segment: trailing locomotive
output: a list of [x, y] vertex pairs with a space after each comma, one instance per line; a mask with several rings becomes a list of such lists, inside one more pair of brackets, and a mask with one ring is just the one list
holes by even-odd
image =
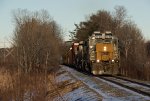
[[101, 33], [97, 31], [97, 32], [95, 31], [86, 41], [74, 42], [71, 47], [69, 51], [66, 54], [64, 60], [65, 64], [72, 65], [76, 68], [80, 69], [84, 71], [88, 71], [95, 75], [104, 74], [118, 74], [119, 72], [119, 63], [120, 57], [118, 45], [118, 39], [110, 32]]

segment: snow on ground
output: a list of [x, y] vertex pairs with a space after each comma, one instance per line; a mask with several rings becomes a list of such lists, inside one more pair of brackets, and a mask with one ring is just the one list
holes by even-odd
[[[90, 76], [79, 72], [73, 69], [66, 66], [61, 66], [62, 68], [63, 69], [69, 72], [70, 75], [75, 78], [83, 82], [83, 84], [88, 86], [90, 89], [91, 90], [95, 91], [96, 92], [103, 97], [102, 100], [103, 101], [150, 101], [150, 97], [144, 96], [140, 94], [134, 92], [130, 90], [123, 88], [119, 86], [103, 80], [99, 78], [94, 76]], [[80, 96], [80, 94], [82, 95], [86, 95], [86, 93], [81, 90], [83, 89], [77, 90], [76, 91]], [[74, 95], [70, 97], [71, 98], [71, 97], [76, 98], [76, 95]], [[73, 100], [68, 100], [71, 101], [75, 101], [75, 99], [72, 99]], [[74, 92], [70, 92], [71, 96], [73, 93]], [[80, 101], [84, 101], [84, 100], [78, 100]], [[66, 75], [67, 76], [66, 78], [68, 78], [69, 74], [68, 76]], [[85, 101], [88, 101], [86, 99]], [[63, 79], [64, 79], [64, 78], [60, 78]], [[67, 96], [68, 98], [68, 93]], [[98, 101], [100, 100], [95, 100]]]
[[[100, 95], [96, 92], [88, 88], [89, 87], [85, 85], [79, 80], [78, 80], [75, 78], [68, 72], [62, 69], [58, 69], [60, 70], [56, 73], [56, 79], [57, 89], [59, 92], [61, 96], [60, 98], [60, 96], [56, 96], [53, 100], [54, 101], [102, 101], [102, 96]], [[51, 101], [53, 99], [49, 100]]]
[[120, 83], [125, 84], [131, 87], [134, 87], [143, 91], [146, 91], [150, 93], [150, 88], [148, 87], [147, 87], [137, 84], [127, 81], [126, 81], [119, 79], [111, 77], [108, 78], [111, 78], [113, 80], [119, 81]]
[[[131, 90], [124, 88], [120, 86], [107, 81], [101, 79], [96, 77], [97, 79], [102, 80], [102, 81], [111, 85], [121, 90], [121, 91], [125, 91], [130, 95], [127, 97], [131, 98], [128, 100], [132, 100], [139, 99], [135, 101], [150, 101], [150, 97], [144, 96]], [[132, 97], [131, 95], [132, 93]]]
[[121, 78], [123, 78], [131, 80], [136, 82], [140, 82], [146, 84], [150, 86], [150, 81], [144, 81], [131, 78], [123, 77]]

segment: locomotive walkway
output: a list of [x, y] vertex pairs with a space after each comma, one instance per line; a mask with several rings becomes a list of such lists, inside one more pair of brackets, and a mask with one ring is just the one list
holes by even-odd
[[66, 66], [64, 66], [62, 65], [60, 69], [56, 74], [56, 84], [58, 85], [54, 85], [53, 84], [54, 88], [49, 88], [47, 95], [47, 98], [52, 98], [53, 95], [53, 99], [49, 100], [47, 101], [51, 101], [51, 100], [56, 101], [100, 101], [104, 100], [109, 101], [128, 101], [126, 100], [133, 101], [149, 101], [150, 99], [150, 97], [149, 96], [145, 96], [141, 94], [135, 92], [120, 86], [118, 86], [118, 85], [102, 79], [101, 78], [86, 74], [87, 73], [82, 73], [75, 70]]

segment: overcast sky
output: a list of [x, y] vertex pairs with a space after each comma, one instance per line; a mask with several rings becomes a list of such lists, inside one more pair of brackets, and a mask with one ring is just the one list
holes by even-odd
[[81, 21], [84, 21], [86, 16], [91, 15], [89, 14], [95, 13], [99, 10], [107, 10], [111, 12], [115, 11], [114, 10], [114, 7], [118, 5], [124, 6], [127, 10], [128, 14], [131, 18], [137, 25], [142, 31], [144, 37], [148, 40], [150, 40], [150, 0], [0, 0], [0, 10], [1, 14], [0, 19], [0, 42], [3, 42], [9, 40], [13, 33], [14, 27], [12, 13], [12, 11], [19, 8], [24, 9], [26, 9], [32, 11], [37, 11], [43, 9], [47, 10], [49, 13], [58, 24], [61, 25], [62, 28], [66, 34], [65, 40], [68, 40], [68, 32], [74, 30], [74, 23], [78, 23], [77, 24]]

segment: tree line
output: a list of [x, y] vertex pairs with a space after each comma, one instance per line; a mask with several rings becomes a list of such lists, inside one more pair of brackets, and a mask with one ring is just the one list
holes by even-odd
[[110, 12], [105, 10], [99, 10], [97, 13], [89, 15], [86, 19], [86, 20], [79, 23], [80, 24], [75, 24], [75, 30], [71, 32], [71, 40], [76, 41], [80, 41], [85, 40], [95, 31], [102, 31], [100, 32], [107, 31], [111, 31], [114, 35], [118, 37], [119, 41], [119, 47], [121, 55], [121, 74], [127, 76], [144, 80], [150, 80], [150, 76], [148, 72], [149, 71], [150, 71], [149, 67], [150, 65], [146, 66], [148, 61], [147, 50], [149, 48], [146, 48], [145, 39], [143, 38], [141, 30], [136, 25], [127, 14], [127, 10], [122, 6], [116, 6], [114, 12]]
[[[60, 63], [62, 51], [61, 52], [63, 40], [62, 35], [62, 31], [60, 27], [56, 22], [49, 14], [46, 10], [44, 10], [32, 12], [25, 9], [19, 9], [13, 11], [13, 20], [15, 28], [13, 34], [12, 41], [11, 39], [12, 45], [11, 49], [6, 49], [12, 51], [10, 56], [1, 63], [0, 64], [0, 78], [3, 78], [1, 82], [7, 82], [2, 86], [1, 84], [0, 89], [0, 100], [6, 101], [10, 100], [17, 101], [33, 100], [34, 101], [47, 101], [47, 95], [48, 89], [46, 88], [51, 87], [49, 82], [53, 82], [55, 81], [51, 81], [52, 77], [55, 77], [55, 72], [58, 68]], [[3, 48], [1, 52], [0, 50], [0, 54], [3, 58], [3, 54], [7, 52]]]
[[33, 70], [40, 70], [52, 67], [57, 67], [60, 61], [61, 53], [60, 48], [63, 40], [62, 39], [61, 34], [61, 29], [56, 22], [50, 16], [46, 10], [42, 10], [38, 12], [30, 12], [26, 10], [18, 10], [13, 13], [14, 15], [14, 20], [16, 27], [14, 32], [13, 43], [13, 47], [15, 48], [15, 52], [16, 64], [21, 68], [27, 72], [29, 72]]

